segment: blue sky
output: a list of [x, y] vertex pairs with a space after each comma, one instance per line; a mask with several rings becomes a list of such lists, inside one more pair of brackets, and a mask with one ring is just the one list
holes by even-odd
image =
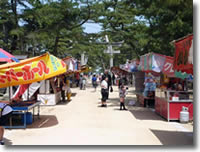
[[99, 24], [95, 23], [87, 23], [83, 24], [84, 29], [85, 27], [84, 32], [89, 33], [97, 33], [101, 31], [101, 26]]

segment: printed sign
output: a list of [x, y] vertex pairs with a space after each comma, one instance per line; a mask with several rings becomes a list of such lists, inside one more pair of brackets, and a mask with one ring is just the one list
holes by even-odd
[[43, 80], [63, 73], [66, 72], [66, 66], [64, 62], [54, 56], [49, 54], [50, 53], [47, 53], [41, 56], [28, 59], [24, 60], [19, 63], [12, 63], [4, 64], [0, 66], [0, 88], [4, 88], [5, 87], [31, 83]]

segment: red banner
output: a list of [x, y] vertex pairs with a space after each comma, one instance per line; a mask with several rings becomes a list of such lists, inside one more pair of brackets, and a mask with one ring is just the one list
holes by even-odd
[[183, 39], [176, 42], [175, 43], [175, 47], [176, 51], [175, 49], [174, 65], [174, 69], [178, 71], [187, 72], [185, 73], [193, 74], [193, 64], [188, 61], [189, 53], [190, 49], [192, 45], [193, 35], [189, 35], [189, 36]]
[[165, 62], [163, 67], [162, 72], [168, 76], [169, 77], [174, 77], [174, 73], [173, 64], [174, 60], [173, 57], [166, 56]]

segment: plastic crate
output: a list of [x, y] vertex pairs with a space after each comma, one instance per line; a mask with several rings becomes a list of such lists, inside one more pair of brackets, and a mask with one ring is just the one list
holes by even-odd
[[[31, 112], [27, 112], [25, 113], [26, 115], [26, 123], [27, 125], [32, 124], [33, 120], [33, 117]], [[22, 123], [24, 123], [24, 115], [22, 115]]]

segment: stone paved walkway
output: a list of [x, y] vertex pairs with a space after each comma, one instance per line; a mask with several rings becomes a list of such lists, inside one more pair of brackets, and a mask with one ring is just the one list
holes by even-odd
[[[76, 93], [71, 102], [63, 104], [61, 103], [55, 106], [45, 106], [41, 107], [41, 114], [40, 119], [35, 121], [32, 125], [29, 125], [27, 129], [14, 129], [10, 130], [6, 129], [5, 136], [6, 145], [193, 145], [193, 124], [181, 124], [177, 122], [168, 122], [155, 113], [152, 109], [144, 108], [136, 104], [136, 106], [128, 106], [128, 111], [119, 111], [118, 87], [114, 87], [114, 92], [110, 94], [110, 98], [108, 101], [108, 107], [104, 108], [100, 107], [100, 89], [99, 87], [95, 93], [93, 88], [90, 87], [85, 90], [79, 90], [79, 88], [72, 88], [73, 93]], [[131, 100], [135, 100], [135, 97], [130, 87], [126, 102], [128, 103]]]

